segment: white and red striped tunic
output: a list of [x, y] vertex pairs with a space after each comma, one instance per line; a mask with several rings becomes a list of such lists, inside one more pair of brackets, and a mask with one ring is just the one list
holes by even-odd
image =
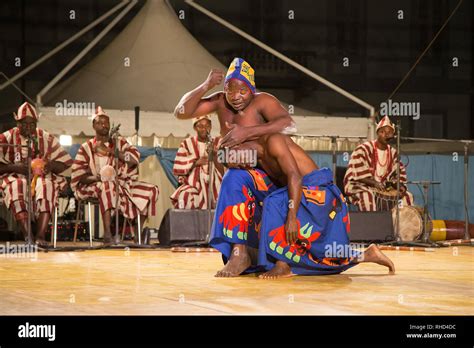
[[[66, 178], [61, 174], [65, 173], [56, 174], [50, 173], [43, 175], [37, 179], [35, 189], [33, 200], [33, 213], [38, 214], [42, 212], [47, 212], [52, 213], [58, 202], [59, 192], [63, 190], [67, 185]], [[5, 204], [15, 215], [21, 212], [27, 211], [27, 176], [15, 173], [8, 173], [0, 176], [1, 188], [4, 193]], [[56, 138], [40, 128], [36, 128], [36, 139], [32, 143], [32, 158], [42, 158], [49, 162], [52, 161], [63, 162], [68, 168], [72, 165], [72, 160], [68, 153], [60, 146], [59, 142]], [[20, 145], [27, 145], [27, 138], [20, 135], [20, 130], [16, 127], [0, 134], [0, 163], [7, 164], [26, 162], [28, 149]], [[14, 147], [1, 145], [18, 145]]]
[[[377, 161], [376, 153], [377, 149], [374, 141], [368, 141], [356, 147], [351, 157], [344, 179], [344, 190], [350, 202], [358, 207], [362, 211], [377, 211], [375, 193], [374, 188], [359, 181], [362, 179], [370, 178], [382, 183], [396, 180], [397, 168], [397, 150], [389, 145], [385, 152], [384, 161]], [[404, 205], [413, 205], [413, 197], [411, 193], [407, 191], [401, 197]], [[406, 184], [407, 179], [405, 166], [400, 161], [400, 180], [401, 184]], [[379, 150], [378, 154], [384, 153]], [[379, 163], [382, 162], [383, 166]]]
[[[100, 207], [102, 214], [109, 209], [115, 209], [116, 203], [116, 194], [115, 181], [96, 182], [91, 184], [86, 184], [80, 183], [80, 179], [85, 175], [98, 175], [100, 169], [96, 160], [96, 155], [93, 150], [97, 138], [93, 138], [82, 144], [78, 151], [72, 167], [72, 174], [71, 187], [75, 194], [76, 198], [82, 200], [94, 198], [99, 200]], [[119, 192], [119, 207], [123, 216], [130, 219], [134, 219], [139, 214], [148, 216], [156, 214], [156, 204], [159, 192], [158, 187], [152, 184], [138, 181], [138, 165], [130, 166], [119, 160], [118, 174]], [[134, 160], [138, 162], [140, 157], [138, 150], [123, 138], [119, 136], [118, 141], [119, 151], [126, 156], [130, 156], [130, 160]], [[105, 162], [115, 168], [115, 158], [110, 154]]]
[[[206, 209], [208, 204], [209, 175], [208, 170], [208, 165], [201, 166], [192, 168], [193, 165], [199, 158], [207, 156], [206, 149], [206, 143], [198, 141], [198, 136], [193, 136], [185, 139], [181, 144], [176, 156], [173, 169], [173, 175], [185, 177], [185, 181], [170, 197], [172, 203], [175, 208], [193, 209]], [[217, 200], [222, 180], [222, 175], [214, 165], [214, 171], [211, 192], [214, 204]], [[216, 137], [213, 141], [215, 147], [219, 143], [220, 137]]]

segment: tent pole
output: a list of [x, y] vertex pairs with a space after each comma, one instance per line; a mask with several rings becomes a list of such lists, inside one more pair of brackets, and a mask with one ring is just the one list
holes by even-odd
[[105, 36], [126, 14], [137, 4], [138, 0], [131, 0], [128, 6], [121, 11], [91, 42], [65, 67], [37, 94], [36, 99], [38, 105], [42, 105], [42, 97], [62, 79], [83, 57]]

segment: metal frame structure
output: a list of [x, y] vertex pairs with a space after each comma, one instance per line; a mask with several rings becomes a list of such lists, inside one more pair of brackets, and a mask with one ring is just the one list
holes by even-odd
[[375, 107], [366, 102], [331, 82], [298, 63], [288, 57], [247, 33], [218, 16], [192, 0], [185, 0], [185, 3], [224, 26], [230, 30], [246, 39], [273, 55], [307, 75], [323, 84], [359, 105], [363, 107], [369, 111], [370, 121], [369, 125], [368, 138], [371, 139], [375, 136]]

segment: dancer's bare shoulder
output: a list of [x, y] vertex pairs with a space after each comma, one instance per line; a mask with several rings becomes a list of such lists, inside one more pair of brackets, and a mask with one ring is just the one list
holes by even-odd
[[281, 107], [281, 104], [277, 98], [271, 94], [264, 92], [258, 92], [254, 94], [253, 102], [256, 104], [263, 106], [267, 104], [268, 102], [271, 105], [275, 104], [276, 105], [280, 105]]

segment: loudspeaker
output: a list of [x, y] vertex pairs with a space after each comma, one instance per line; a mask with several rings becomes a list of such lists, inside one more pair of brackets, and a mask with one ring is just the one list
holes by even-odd
[[378, 211], [376, 212], [350, 212], [350, 223], [351, 229], [349, 236], [351, 241], [388, 241], [393, 240], [393, 234], [394, 230], [391, 211]]
[[[208, 229], [208, 210], [168, 209], [168, 210], [162, 220], [158, 234], [158, 238], [160, 245], [169, 245], [172, 243], [195, 241], [205, 241], [207, 234], [211, 232]], [[211, 210], [211, 222], [213, 219], [215, 210]]]

